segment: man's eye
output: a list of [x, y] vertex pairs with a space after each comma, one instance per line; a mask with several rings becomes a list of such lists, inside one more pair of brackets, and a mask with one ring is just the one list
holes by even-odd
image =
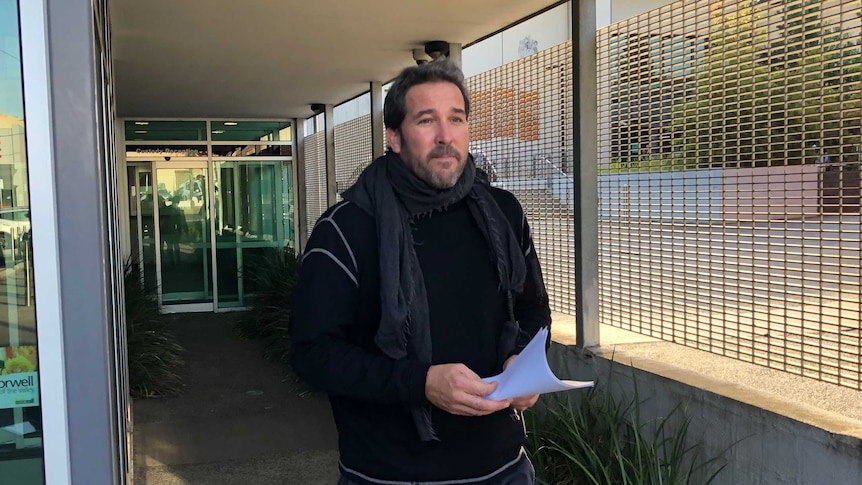
[[423, 125], [432, 123], [433, 120], [430, 118], [423, 118], [418, 121], [418, 124]]
[[453, 117], [451, 120], [452, 123], [461, 124], [459, 123], [464, 123], [465, 121], [463, 118], [459, 117]]

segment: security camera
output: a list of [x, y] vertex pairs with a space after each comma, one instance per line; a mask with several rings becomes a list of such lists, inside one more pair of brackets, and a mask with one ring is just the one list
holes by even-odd
[[439, 40], [437, 41], [431, 41], [426, 43], [424, 47], [424, 51], [430, 58], [435, 60], [439, 58], [445, 58], [449, 56], [450, 52], [450, 47], [448, 42]]
[[417, 65], [421, 65], [430, 61], [431, 57], [425, 53], [424, 49], [421, 48], [412, 50], [413, 58]]
[[312, 112], [316, 115], [322, 113], [325, 111], [325, 104], [321, 103], [313, 103], [310, 105]]
[[165, 156], [164, 159], [166, 161], [170, 161], [171, 159], [171, 157], [169, 156]]

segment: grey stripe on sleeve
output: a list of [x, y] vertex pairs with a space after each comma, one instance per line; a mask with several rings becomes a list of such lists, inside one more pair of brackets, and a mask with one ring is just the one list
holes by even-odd
[[328, 222], [332, 224], [340, 237], [344, 245], [347, 250], [352, 262], [354, 268], [354, 272], [358, 274], [358, 265], [351, 247], [342, 232], [340, 228], [333, 218], [340, 208], [348, 204], [350, 201], [345, 201], [338, 205], [327, 218], [321, 220], [317, 223], [324, 222]]
[[303, 261], [311, 254], [316, 253], [320, 253], [325, 255], [329, 257], [340, 266], [358, 288], [358, 282], [356, 276], [334, 255], [329, 251], [325, 249], [319, 248], [314, 248], [308, 250], [303, 257]]

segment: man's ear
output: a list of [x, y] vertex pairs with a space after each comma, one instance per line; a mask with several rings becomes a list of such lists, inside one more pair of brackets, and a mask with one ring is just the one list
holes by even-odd
[[400, 154], [401, 150], [401, 139], [400, 134], [397, 129], [386, 128], [386, 134], [387, 142], [394, 153]]

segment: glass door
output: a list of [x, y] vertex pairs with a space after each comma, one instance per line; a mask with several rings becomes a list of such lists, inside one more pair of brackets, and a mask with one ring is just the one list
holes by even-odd
[[129, 163], [127, 170], [129, 205], [129, 221], [131, 248], [131, 254], [130, 263], [136, 265], [145, 288], [148, 292], [155, 291], [158, 286], [156, 272], [155, 208], [153, 196], [153, 174], [150, 161], [143, 163]]
[[193, 304], [206, 304], [211, 310], [214, 296], [211, 246], [210, 215], [210, 191], [206, 162], [155, 162], [154, 190], [150, 200], [153, 205], [156, 257], [158, 263], [156, 267], [162, 305]]
[[290, 162], [278, 161], [214, 161], [215, 188], [215, 219], [216, 257], [218, 269], [218, 308], [242, 307], [246, 305], [246, 296], [254, 293], [259, 285], [263, 267], [273, 267], [274, 258], [280, 258], [285, 247], [290, 247], [293, 236], [292, 204], [285, 202], [293, 199]]

